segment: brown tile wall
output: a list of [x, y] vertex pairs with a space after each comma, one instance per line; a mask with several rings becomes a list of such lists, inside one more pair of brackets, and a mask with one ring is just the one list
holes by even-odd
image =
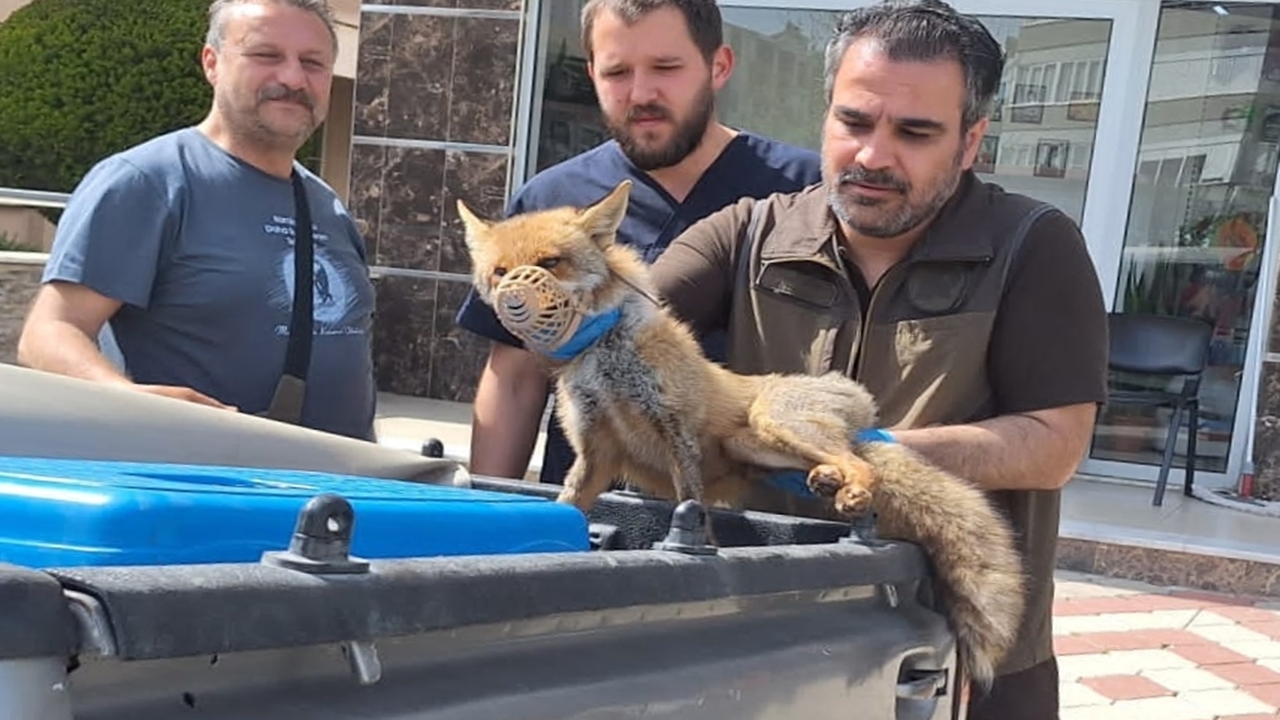
[[[466, 276], [470, 269], [455, 203], [460, 198], [478, 212], [496, 217], [506, 205], [518, 63], [519, 18], [362, 12], [355, 96], [350, 208], [363, 225], [374, 266], [434, 273], [428, 277], [383, 274], [375, 278], [378, 300], [374, 334], [376, 371], [380, 390], [466, 402], [471, 401], [488, 343], [454, 327], [453, 318], [467, 291]], [[522, 0], [400, 0], [397, 5], [520, 12]], [[492, 146], [501, 152], [473, 149], [470, 145]]]

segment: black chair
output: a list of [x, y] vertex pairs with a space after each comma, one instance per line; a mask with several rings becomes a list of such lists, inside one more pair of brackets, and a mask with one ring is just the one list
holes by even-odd
[[1184, 413], [1187, 417], [1188, 435], [1183, 494], [1192, 496], [1196, 458], [1196, 445], [1199, 415], [1198, 391], [1207, 360], [1213, 328], [1207, 323], [1193, 319], [1137, 313], [1110, 313], [1109, 318], [1109, 367], [1110, 371], [1168, 378], [1181, 377], [1179, 391], [1156, 389], [1111, 389], [1107, 405], [1142, 405], [1172, 408], [1172, 412], [1153, 502], [1153, 506], [1161, 506]]

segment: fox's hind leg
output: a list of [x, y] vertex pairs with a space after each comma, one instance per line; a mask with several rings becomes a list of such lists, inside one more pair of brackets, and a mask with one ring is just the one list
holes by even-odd
[[[775, 456], [773, 462], [760, 463], [774, 467], [784, 467], [777, 456], [793, 459], [789, 466], [808, 462], [808, 486], [815, 494], [833, 498], [835, 509], [843, 515], [854, 516], [863, 514], [870, 508], [875, 477], [871, 465], [857, 456], [850, 446], [853, 430], [845, 415], [836, 411], [801, 385], [767, 384], [749, 409], [750, 443], [765, 454]], [[743, 454], [741, 438], [736, 453]]]

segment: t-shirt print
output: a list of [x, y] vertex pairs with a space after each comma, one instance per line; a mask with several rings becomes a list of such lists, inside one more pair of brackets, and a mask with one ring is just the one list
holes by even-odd
[[[356, 321], [359, 301], [355, 285], [346, 267], [333, 261], [327, 248], [329, 236], [313, 223], [314, 254], [313, 263], [313, 335], [365, 335], [366, 329]], [[270, 221], [263, 226], [268, 235], [282, 235], [286, 237], [286, 243], [279, 256], [275, 281], [268, 292], [269, 302], [287, 315], [291, 314], [295, 280], [295, 218], [273, 215]], [[288, 322], [275, 326], [275, 333], [280, 336], [288, 336]]]

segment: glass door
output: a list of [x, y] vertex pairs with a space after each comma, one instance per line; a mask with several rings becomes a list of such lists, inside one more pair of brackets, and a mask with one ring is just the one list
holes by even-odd
[[[1280, 143], [1280, 6], [1267, 3], [1181, 3], [1161, 8], [1138, 156], [1113, 299], [1116, 310], [1202, 319], [1213, 327], [1210, 355], [1200, 391], [1201, 415], [1197, 432], [1197, 483], [1203, 476], [1207, 485], [1234, 485], [1249, 444], [1251, 409], [1257, 400], [1256, 345], [1264, 340], [1258, 296], [1277, 168], [1277, 148]], [[1115, 407], [1101, 416], [1088, 463], [1094, 471], [1154, 480], [1164, 451], [1171, 412]], [[1171, 484], [1179, 483], [1185, 467], [1188, 431], [1184, 427], [1176, 437]], [[1141, 379], [1118, 377], [1118, 382], [1142, 383]]]

